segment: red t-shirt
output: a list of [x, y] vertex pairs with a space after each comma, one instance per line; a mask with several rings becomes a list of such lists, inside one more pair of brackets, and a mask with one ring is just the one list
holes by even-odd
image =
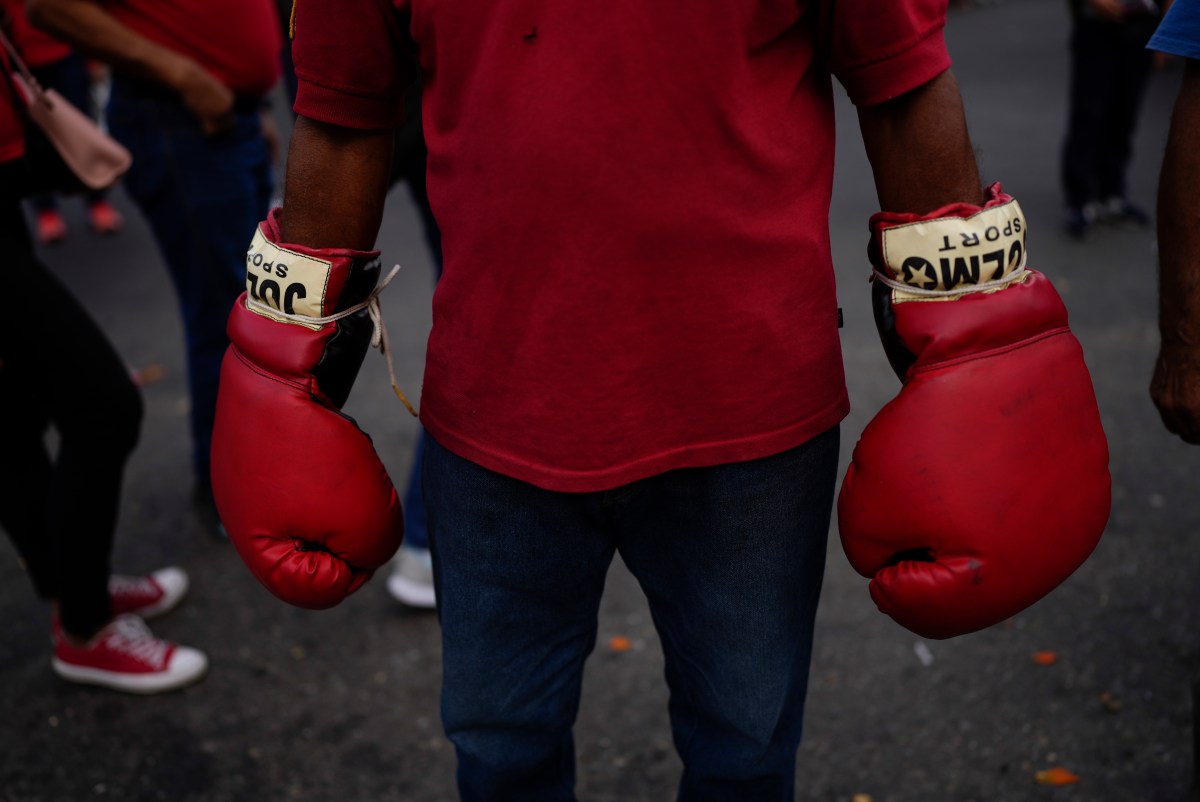
[[12, 68], [5, 48], [0, 47], [0, 85], [0, 164], [16, 159], [25, 154], [24, 137], [22, 121], [18, 113], [18, 105], [20, 101], [16, 96], [10, 82], [5, 78]]
[[144, 37], [192, 59], [236, 92], [252, 97], [264, 96], [275, 84], [281, 72], [280, 56], [282, 45], [282, 36], [274, 0], [105, 0], [107, 8], [120, 22]]
[[833, 73], [859, 105], [881, 102], [927, 82], [950, 66], [943, 39], [946, 2], [933, 0], [737, 0], [679, 5], [635, 0], [569, 4], [560, 0], [302, 0], [296, 15], [294, 54], [299, 82], [297, 113], [350, 127], [385, 128], [399, 122], [409, 39], [424, 75], [423, 115], [429, 153], [428, 192], [443, 235], [445, 271], [436, 291], [421, 406], [423, 423], [443, 446], [486, 467], [555, 491], [605, 490], [670, 469], [750, 460], [791, 448], [836, 424], [848, 412], [828, 230], [834, 143]]
[[67, 58], [71, 52], [70, 47], [43, 31], [32, 26], [26, 14], [25, 0], [0, 0], [0, 12], [6, 12], [11, 25], [10, 36], [27, 65], [34, 68], [45, 66]]

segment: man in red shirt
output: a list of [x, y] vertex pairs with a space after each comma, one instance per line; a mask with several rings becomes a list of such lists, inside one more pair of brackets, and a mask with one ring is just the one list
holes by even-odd
[[833, 76], [855, 101], [882, 208], [923, 213], [953, 202], [980, 203], [984, 197], [942, 35], [946, 1], [744, 0], [680, 6], [619, 0], [598, 4], [529, 0], [448, 3], [428, 0], [303, 0], [295, 10], [293, 51], [299, 86], [279, 242], [314, 248], [371, 249], [378, 231], [410, 54], [422, 70], [429, 198], [443, 234], [444, 273], [436, 292], [421, 409], [430, 438], [424, 472], [444, 647], [443, 721], [459, 757], [458, 786], [464, 799], [573, 799], [574, 761], [571, 730], [607, 567], [617, 551], [645, 589], [663, 643], [675, 742], [685, 765], [679, 799], [790, 800], [837, 462], [839, 422], [847, 411], [828, 227], [834, 144]]
[[224, 329], [230, 308], [242, 289], [246, 238], [267, 209], [274, 182], [272, 163], [260, 113], [263, 99], [279, 78], [281, 39], [273, 0], [197, 0], [163, 3], [152, 0], [28, 0], [29, 19], [84, 53], [113, 65], [114, 73], [108, 120], [110, 130], [135, 157], [123, 184], [150, 223], [177, 292], [185, 327], [196, 498], [202, 512], [211, 513], [209, 455], [220, 363], [228, 342]]

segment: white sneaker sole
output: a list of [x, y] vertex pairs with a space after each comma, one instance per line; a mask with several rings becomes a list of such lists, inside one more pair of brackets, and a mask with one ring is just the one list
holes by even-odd
[[387, 588], [391, 596], [396, 600], [409, 606], [425, 609], [436, 609], [436, 595], [432, 586], [416, 583], [398, 574], [391, 574], [387, 581]]
[[97, 686], [134, 694], [154, 694], [178, 689], [196, 682], [205, 675], [208, 665], [207, 657], [197, 650], [186, 647], [178, 647], [171, 666], [166, 671], [147, 674], [127, 674], [77, 666], [52, 657], [52, 665], [56, 674], [68, 681]]

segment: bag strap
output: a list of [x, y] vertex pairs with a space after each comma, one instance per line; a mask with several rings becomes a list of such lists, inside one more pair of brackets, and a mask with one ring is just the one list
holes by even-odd
[[19, 54], [14, 44], [5, 33], [2, 27], [0, 27], [0, 41], [11, 58], [14, 65], [34, 94], [34, 98], [30, 99], [24, 98], [18, 90], [18, 95], [28, 102], [35, 100], [48, 106], [51, 104], [43, 89]]

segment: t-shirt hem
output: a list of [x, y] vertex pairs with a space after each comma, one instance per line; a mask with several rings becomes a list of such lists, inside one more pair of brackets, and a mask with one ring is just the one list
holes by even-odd
[[298, 82], [296, 99], [292, 109], [296, 114], [328, 124], [363, 130], [382, 130], [399, 126], [404, 121], [403, 97], [373, 97], [355, 94], [300, 78]]
[[849, 396], [843, 393], [839, 398], [808, 418], [768, 433], [736, 440], [705, 443], [677, 448], [646, 456], [615, 466], [594, 470], [574, 471], [532, 462], [485, 447], [442, 426], [428, 410], [422, 410], [422, 422], [430, 436], [448, 450], [487, 469], [553, 492], [585, 493], [609, 490], [675, 469], [706, 467], [764, 458], [797, 447], [841, 422], [849, 412]]
[[1176, 56], [1192, 59], [1200, 59], [1200, 43], [1163, 34], [1161, 32], [1154, 35], [1147, 44], [1148, 49], [1162, 52]]

